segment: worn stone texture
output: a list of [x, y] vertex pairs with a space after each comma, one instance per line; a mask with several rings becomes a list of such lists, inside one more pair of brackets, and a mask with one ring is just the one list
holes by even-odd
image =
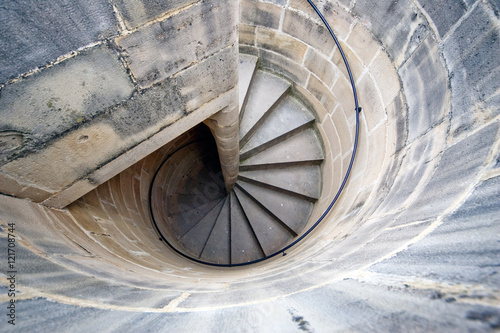
[[336, 70], [335, 66], [327, 59], [311, 48], [308, 48], [304, 62], [305, 67], [310, 71], [317, 74], [320, 79], [329, 87], [331, 86], [338, 74], [338, 70]]
[[395, 208], [400, 209], [405, 206], [405, 202], [415, 193], [419, 193], [419, 186], [427, 180], [434, 170], [436, 164], [434, 160], [443, 149], [446, 131], [441, 126], [434, 129], [422, 137], [412, 142], [405, 154], [400, 170], [397, 175], [394, 183], [390, 190], [390, 192], [384, 202], [379, 208], [379, 212], [388, 212]]
[[354, 15], [359, 15], [366, 23], [364, 24], [370, 26], [370, 31], [382, 42], [387, 52], [394, 61], [397, 69], [408, 57], [408, 52], [415, 49], [424, 41], [429, 29], [428, 24], [423, 15], [412, 5], [410, 1], [402, 1], [384, 0], [375, 2], [368, 0], [361, 0], [356, 2], [351, 11]]
[[6, 2], [0, 10], [0, 85], [8, 80], [54, 61], [59, 57], [95, 42], [117, 34], [117, 25], [110, 2], [103, 0], [77, 1], [62, 1], [46, 3], [36, 3], [26, 0]]
[[237, 6], [234, 2], [223, 5], [216, 1], [211, 0], [197, 3], [182, 10], [174, 15], [166, 17], [163, 21], [157, 22], [136, 31], [131, 34], [117, 39], [117, 44], [122, 48], [132, 73], [141, 87], [146, 88], [175, 74], [180, 70], [194, 65], [223, 48], [234, 44], [237, 40], [236, 19], [235, 15]]
[[276, 52], [298, 63], [302, 63], [305, 53], [307, 49], [307, 45], [287, 35], [277, 32], [273, 30], [261, 28], [257, 28], [257, 32], [256, 45], [257, 47]]
[[448, 104], [447, 73], [439, 57], [438, 47], [433, 39], [427, 38], [399, 70], [399, 72], [405, 91], [411, 91], [412, 93], [406, 95], [409, 113], [409, 140], [410, 142], [424, 133], [442, 119], [448, 111]]
[[[499, 125], [497, 121], [482, 129], [445, 150], [436, 170], [416, 201], [412, 204], [398, 220], [395, 224], [399, 225], [419, 221], [424, 221], [428, 219], [434, 219], [444, 213], [446, 209], [453, 205], [468, 188], [473, 185], [478, 176], [478, 174], [488, 158], [493, 144], [497, 138]], [[449, 182], [453, 182], [451, 187]]]
[[[496, 200], [499, 196], [500, 187], [499, 176], [482, 182], [456, 211], [445, 219], [429, 236], [393, 257], [374, 266], [370, 270], [375, 272], [424, 278], [450, 283], [473, 284], [480, 284], [486, 288], [497, 289], [500, 282], [500, 278], [495, 267], [500, 251], [498, 239], [499, 231], [499, 219]], [[458, 297], [475, 297], [466, 294]]]
[[465, 2], [461, 0], [457, 1], [449, 2], [444, 5], [430, 0], [419, 0], [420, 3], [424, 11], [429, 15], [436, 27], [440, 36], [443, 37], [458, 20], [463, 16], [467, 9]]
[[[94, 170], [107, 161], [117, 152], [126, 148], [125, 143], [120, 138], [112, 127], [102, 124], [83, 127], [55, 141], [42, 151], [17, 159], [2, 166], [1, 171], [15, 178], [28, 185], [32, 184], [48, 192], [55, 193], [65, 188], [81, 177]], [[52, 168], [55, 164], [59, 165], [57, 169]]]
[[126, 26], [129, 30], [133, 29], [163, 15], [171, 13], [178, 10], [182, 10], [183, 8], [196, 3], [200, 0], [171, 0], [167, 1], [151, 0], [143, 0], [139, 1], [129, 0], [118, 0], [114, 2], [120, 14], [123, 18]]
[[255, 0], [241, 0], [240, 3], [240, 19], [242, 23], [250, 23], [270, 28], [277, 29], [279, 25], [282, 8], [280, 6]]
[[19, 147], [21, 152], [32, 150], [44, 144], [53, 138], [94, 117], [105, 108], [129, 98], [134, 90], [133, 84], [115, 54], [104, 46], [100, 46], [31, 76], [23, 80], [7, 86], [2, 89], [0, 97], [0, 113], [2, 117], [0, 128], [4, 130], [13, 130], [23, 133], [29, 139], [26, 143], [27, 147]]
[[500, 39], [498, 29], [498, 18], [488, 6], [481, 4], [469, 13], [455, 30], [444, 42], [444, 55], [450, 71], [450, 75], [452, 98], [452, 112], [453, 116], [452, 125], [452, 130], [455, 136], [461, 136], [499, 114], [499, 105], [498, 96], [500, 89], [498, 74], [500, 73], [499, 60]]
[[255, 44], [256, 28], [257, 27], [249, 25], [241, 24], [241, 22], [238, 26], [239, 40], [239, 45], [244, 44], [251, 45], [253, 46]]
[[284, 32], [316, 48], [327, 56], [331, 53], [335, 44], [326, 28], [315, 21], [294, 11], [286, 10], [283, 23], [283, 32]]
[[187, 112], [186, 107], [178, 90], [174, 79], [168, 79], [163, 82], [139, 94], [134, 95], [132, 98], [116, 106], [113, 106], [107, 109], [105, 114], [100, 117], [99, 121], [107, 124], [115, 130], [117, 134], [124, 140], [145, 131], [150, 135], [169, 125], [184, 116]]
[[[238, 53], [237, 44], [231, 46], [226, 48], [197, 64], [178, 73], [175, 78], [176, 88], [179, 93], [181, 102], [185, 109], [188, 113], [192, 112], [208, 102], [225, 93], [237, 86], [237, 79]], [[200, 81], [203, 77], [203, 82], [200, 87]], [[236, 105], [237, 100], [233, 101]]]
[[307, 85], [307, 81], [309, 74], [307, 70], [295, 62], [279, 54], [265, 50], [260, 50], [256, 53], [260, 56], [259, 57], [262, 67], [271, 69], [273, 71], [291, 79], [294, 82], [304, 87]]

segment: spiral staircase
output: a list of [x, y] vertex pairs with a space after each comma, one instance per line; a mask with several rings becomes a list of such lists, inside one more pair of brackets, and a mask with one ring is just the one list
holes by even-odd
[[153, 182], [151, 190], [151, 209], [157, 229], [167, 243], [178, 252], [192, 259], [203, 263], [224, 266], [235, 266], [260, 261], [274, 254], [299, 236], [307, 224], [315, 202], [319, 199], [321, 192], [321, 165], [324, 155], [320, 137], [315, 128], [315, 116], [291, 91], [291, 83], [272, 73], [259, 69], [257, 57], [241, 54], [239, 64], [240, 89], [239, 93], [240, 107], [240, 172], [235, 187], [228, 193], [225, 186], [217, 154], [209, 132], [205, 139], [196, 141], [179, 149], [162, 164]]

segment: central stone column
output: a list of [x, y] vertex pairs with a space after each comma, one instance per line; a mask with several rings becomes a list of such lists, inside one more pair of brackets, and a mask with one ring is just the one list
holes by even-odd
[[235, 105], [231, 105], [220, 111], [205, 121], [205, 123], [210, 129], [215, 139], [221, 164], [221, 167], [227, 191], [231, 191], [237, 179], [239, 170], [239, 115], [237, 103]]

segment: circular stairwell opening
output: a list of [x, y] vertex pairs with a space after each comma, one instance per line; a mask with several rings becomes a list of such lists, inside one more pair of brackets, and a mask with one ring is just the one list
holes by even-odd
[[316, 127], [316, 115], [292, 93], [292, 85], [289, 81], [259, 67], [256, 57], [241, 55], [240, 60], [240, 76], [244, 83], [240, 88], [240, 172], [234, 188], [227, 194], [215, 143], [205, 127], [199, 127], [199, 139], [179, 148], [165, 159], [153, 178], [150, 194], [151, 215], [156, 229], [164, 240], [175, 252], [196, 262], [210, 265], [232, 267], [255, 263], [286, 253], [287, 248], [296, 242], [310, 224], [310, 218], [317, 200], [321, 197], [322, 183], [321, 165], [324, 159], [323, 143]]
[[[184, 286], [203, 281], [222, 286], [229, 281], [236, 283], [251, 294], [254, 289], [256, 276], [265, 284], [272, 283], [266, 278], [273, 275], [275, 283], [286, 280], [295, 274], [313, 275], [327, 262], [341, 261], [346, 271], [353, 265], [358, 265], [357, 261], [342, 262], [343, 257], [355, 252], [385, 229], [377, 225], [378, 220], [370, 218], [382, 197], [373, 194], [386, 186], [384, 171], [392, 168], [396, 142], [406, 139], [399, 134], [399, 120], [405, 117], [405, 107], [401, 95], [392, 102], [373, 92], [374, 82], [381, 87], [388, 83], [382, 78], [372, 75], [367, 65], [351, 55], [357, 75], [363, 109], [361, 116], [360, 147], [351, 177], [334, 210], [328, 215], [328, 219], [284, 256], [279, 255], [264, 263], [257, 263], [245, 269], [221, 269], [199, 264], [192, 260], [187, 260], [165, 245], [151, 221], [149, 191], [154, 175], [164, 160], [182, 147], [199, 138], [198, 127], [163, 147], [96, 190], [94, 196], [103, 198], [117, 208], [120, 215], [113, 223], [104, 223], [107, 234], [116, 234], [116, 244], [109, 243], [109, 261], [115, 261], [140, 276], [147, 276], [155, 281], [166, 281], [173, 286]], [[245, 110], [242, 114], [240, 136], [243, 140], [240, 153], [242, 157], [240, 178], [247, 178], [252, 186], [252, 173], [263, 171], [272, 176], [273, 164], [283, 167], [289, 156], [309, 154], [305, 159], [289, 166], [289, 171], [296, 167], [305, 166], [321, 171], [320, 191], [309, 219], [308, 227], [322, 215], [340, 186], [351, 156], [355, 121], [355, 112], [345, 74], [335, 63], [335, 57], [327, 64], [334, 74], [330, 85], [324, 85], [325, 74], [307, 62], [296, 62], [275, 50], [269, 50], [254, 42], [250, 44], [240, 39], [240, 62], [253, 63], [250, 77], [240, 74], [240, 88], [246, 85], [240, 98], [240, 106], [251, 107], [251, 101], [246, 92], [250, 85], [268, 77], [288, 82], [288, 86], [274, 83], [266, 92], [282, 92], [285, 98], [278, 98], [276, 105], [298, 105], [298, 109], [303, 108], [313, 116], [304, 117], [291, 133], [312, 133], [315, 138], [309, 142], [320, 142], [322, 155], [315, 156], [317, 149], [303, 149], [303, 145], [294, 143], [289, 150], [281, 149], [280, 144], [296, 138], [274, 132], [283, 142], [276, 144], [276, 151], [255, 149], [261, 140], [274, 142], [257, 131], [260, 126], [270, 123], [275, 112], [264, 113], [264, 117], [244, 120]], [[100, 205], [93, 205], [92, 195], [82, 200], [85, 205], [76, 204], [69, 208], [76, 214], [89, 215], [85, 222], [95, 216], [105, 216]], [[314, 46], [305, 55], [324, 57]], [[271, 159], [253, 163], [262, 154]], [[171, 235], [172, 243], [179, 242], [176, 235]], [[268, 100], [268, 109], [273, 110], [274, 103]], [[93, 224], [89, 223], [82, 228], [92, 230]], [[365, 256], [363, 262], [371, 262], [371, 256]], [[317, 194], [305, 192], [301, 198]], [[381, 51], [376, 59], [387, 57]], [[286, 39], [280, 35], [276, 32], [275, 38]], [[257, 30], [270, 30], [258, 26]], [[194, 260], [199, 252], [193, 252]], [[331, 276], [339, 276], [334, 271]], [[315, 282], [313, 278], [307, 284]]]

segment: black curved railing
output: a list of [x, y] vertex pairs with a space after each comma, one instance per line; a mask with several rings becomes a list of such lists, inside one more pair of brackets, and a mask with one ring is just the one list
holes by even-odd
[[[356, 116], [356, 128], [353, 149], [349, 165], [340, 187], [335, 196], [327, 208], [314, 224], [309, 229], [287, 246], [265, 257], [252, 261], [243, 263], [231, 264], [219, 264], [207, 262], [191, 257], [180, 251], [167, 241], [163, 236], [155, 222], [155, 226], [160, 235], [162, 235], [162, 240], [166, 242], [175, 252], [188, 259], [201, 264], [219, 267], [235, 267], [253, 264], [267, 260], [281, 254], [286, 256], [286, 251], [293, 247], [311, 233], [325, 218], [331, 210], [337, 201], [346, 185], [352, 169], [357, 150], [359, 133], [359, 114], [361, 111], [361, 107], [359, 107], [358, 97], [352, 72], [345, 54], [334, 32], [318, 8], [313, 2], [312, 0], [307, 0], [310, 5], [318, 15], [329, 32], [340, 52], [348, 73], [354, 99]], [[153, 215], [152, 209], [150, 204], [151, 215]], [[150, 192], [150, 203], [151, 201], [151, 190]]]

